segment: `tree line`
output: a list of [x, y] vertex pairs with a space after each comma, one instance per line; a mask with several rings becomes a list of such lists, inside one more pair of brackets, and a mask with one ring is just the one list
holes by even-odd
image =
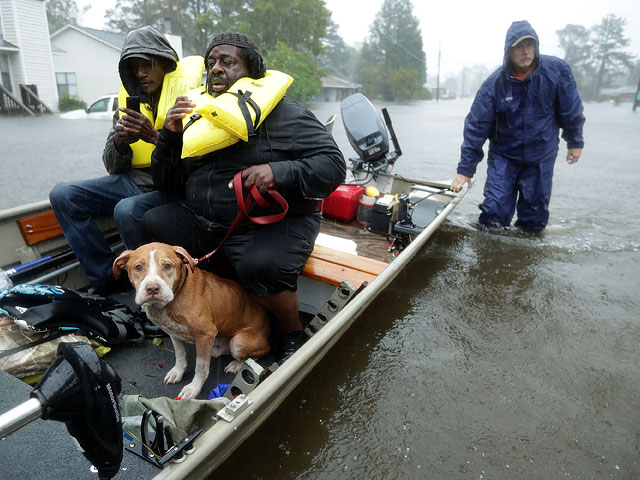
[[624, 36], [625, 19], [614, 15], [608, 15], [599, 23], [588, 29], [581, 25], [569, 24], [557, 32], [560, 44], [565, 52], [565, 59], [572, 68], [581, 96], [587, 100], [599, 100], [602, 88], [616, 86], [620, 81], [624, 84], [635, 85], [640, 75], [640, 62], [632, 55], [626, 51], [630, 40]]
[[[390, 100], [408, 100], [424, 94], [423, 84], [426, 80], [426, 58], [422, 48], [422, 39], [418, 20], [413, 16], [411, 0], [385, 0], [361, 49], [346, 45], [323, 0], [190, 0], [117, 0], [114, 8], [106, 11], [107, 30], [123, 34], [139, 26], [152, 25], [166, 33], [173, 33], [182, 37], [184, 55], [203, 54], [210, 39], [217, 33], [233, 30], [249, 35], [261, 50], [269, 68], [285, 71], [296, 78], [287, 95], [304, 102], [321, 90], [321, 77], [328, 75], [337, 76], [363, 85], [363, 92], [372, 98], [381, 97]], [[75, 0], [51, 0], [46, 4], [51, 34], [68, 24], [76, 24], [80, 11]]]
[[[414, 15], [412, 0], [385, 0], [369, 28], [369, 34], [358, 48], [347, 45], [341, 37], [323, 0], [162, 0], [116, 0], [115, 8], [106, 11], [108, 31], [123, 33], [144, 25], [154, 25], [161, 31], [182, 36], [184, 55], [203, 54], [210, 39], [217, 33], [232, 30], [247, 34], [255, 41], [265, 57], [269, 68], [285, 71], [296, 79], [288, 92], [288, 96], [304, 102], [321, 90], [321, 78], [326, 75], [335, 76], [360, 84], [365, 95], [390, 101], [406, 101], [431, 98], [424, 86], [427, 79], [427, 67], [419, 21]], [[598, 99], [601, 89], [623, 81], [635, 84], [640, 73], [640, 63], [626, 51], [629, 41], [624, 35], [625, 19], [608, 14], [599, 24], [588, 29], [582, 26], [569, 24], [557, 33], [566, 60], [572, 68], [582, 97], [586, 100]], [[450, 75], [443, 83], [449, 90], [465, 96], [473, 95], [490, 71], [482, 64], [463, 68], [457, 75]], [[50, 31], [54, 32], [68, 24], [76, 24], [80, 11], [75, 0], [49, 0], [47, 7]]]

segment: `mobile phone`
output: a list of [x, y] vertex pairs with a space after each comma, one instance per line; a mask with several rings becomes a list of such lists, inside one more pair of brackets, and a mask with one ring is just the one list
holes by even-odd
[[126, 107], [137, 112], [140, 112], [140, 101], [139, 97], [135, 96], [128, 96], [126, 99]]

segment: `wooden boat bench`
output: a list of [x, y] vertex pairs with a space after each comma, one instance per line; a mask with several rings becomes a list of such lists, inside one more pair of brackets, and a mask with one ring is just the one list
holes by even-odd
[[[43, 206], [42, 210], [38, 213], [25, 217], [17, 219], [16, 222], [19, 231], [24, 241], [24, 246], [20, 247], [17, 253], [19, 259], [22, 264], [28, 263], [39, 259], [52, 252], [59, 252], [60, 249], [68, 246], [62, 230], [53, 211], [49, 205]], [[115, 231], [112, 219], [106, 217], [98, 219], [98, 225], [105, 233], [107, 241], [111, 243], [119, 241], [119, 237]], [[69, 260], [74, 256], [68, 248], [66, 249], [70, 254]]]
[[41, 258], [53, 249], [55, 249], [66, 243], [63, 237], [63, 232], [53, 212], [48, 205], [43, 205], [39, 212], [26, 217], [16, 219], [16, 224], [25, 244], [16, 249], [17, 256], [21, 264], [26, 264]]
[[18, 226], [25, 242], [26, 246], [32, 246], [43, 241], [57, 237], [63, 234], [62, 230], [56, 219], [54, 212], [52, 210], [17, 220]]
[[337, 287], [346, 279], [355, 286], [359, 286], [365, 281], [370, 283], [389, 265], [385, 262], [358, 255], [355, 255], [319, 245], [316, 245], [303, 270], [302, 275]]

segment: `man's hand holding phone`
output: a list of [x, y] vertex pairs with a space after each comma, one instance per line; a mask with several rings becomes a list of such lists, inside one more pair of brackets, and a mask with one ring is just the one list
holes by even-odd
[[140, 102], [139, 97], [131, 96], [126, 99], [126, 107], [120, 107], [119, 110], [124, 113], [116, 125], [115, 130], [114, 142], [117, 148], [120, 152], [124, 152], [125, 146], [140, 140], [155, 145], [157, 144], [158, 133], [153, 126], [147, 117], [140, 113]]

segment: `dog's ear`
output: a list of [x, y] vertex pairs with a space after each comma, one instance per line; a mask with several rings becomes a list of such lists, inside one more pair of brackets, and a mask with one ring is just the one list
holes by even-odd
[[122, 270], [125, 270], [128, 261], [130, 256], [131, 252], [130, 250], [125, 250], [120, 256], [116, 258], [113, 264], [113, 275], [116, 280], [120, 277]]
[[178, 246], [174, 246], [173, 248], [175, 252], [181, 259], [184, 264], [188, 264], [192, 272], [195, 271], [196, 265], [197, 263], [193, 257], [182, 247]]

